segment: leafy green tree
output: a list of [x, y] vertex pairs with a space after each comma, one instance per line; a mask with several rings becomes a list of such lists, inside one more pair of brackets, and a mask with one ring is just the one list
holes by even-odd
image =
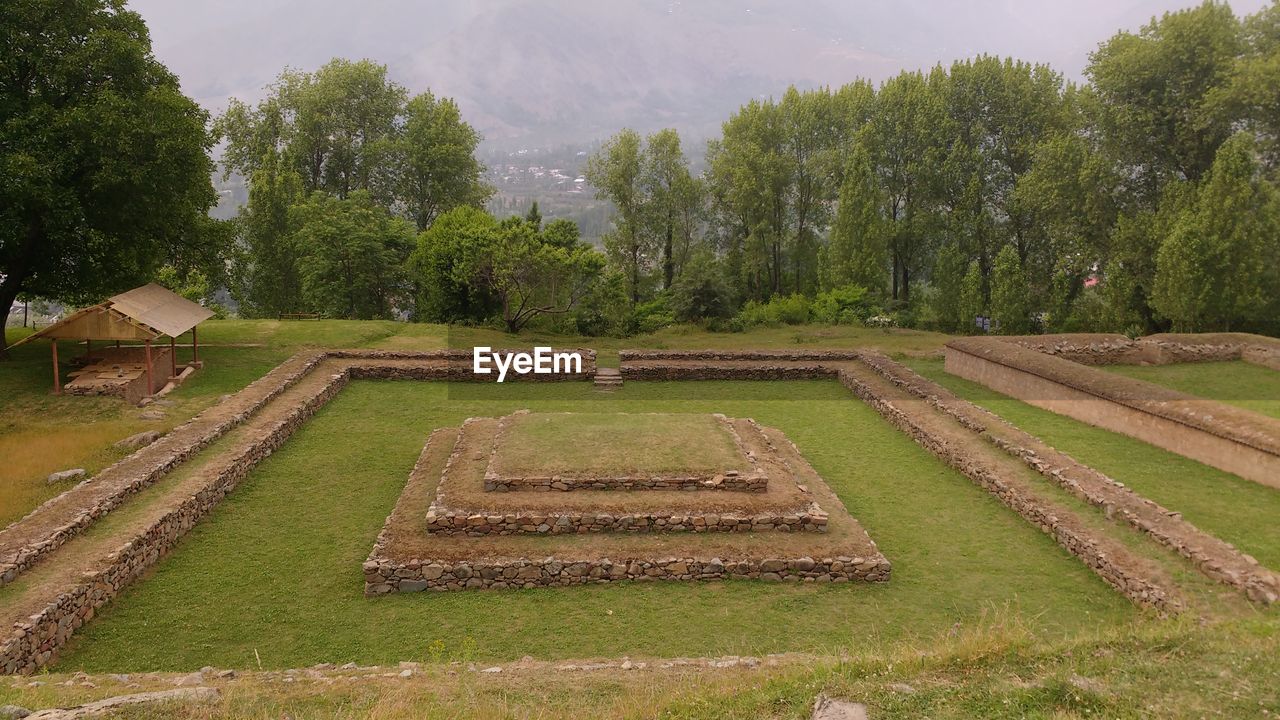
[[739, 109], [724, 125], [722, 137], [709, 143], [707, 153], [709, 190], [713, 207], [721, 225], [721, 239], [730, 269], [748, 299], [764, 299], [783, 291], [784, 248], [790, 233], [788, 195], [791, 184], [790, 165], [783, 146], [781, 116], [775, 104], [753, 100]]
[[714, 318], [724, 318], [732, 315], [735, 307], [733, 292], [726, 280], [723, 271], [715, 257], [710, 252], [698, 252], [689, 262], [688, 266], [671, 288], [668, 304], [676, 321], [693, 322]]
[[480, 134], [462, 119], [456, 103], [451, 98], [436, 98], [430, 91], [410, 99], [401, 112], [403, 127], [394, 131], [389, 150], [389, 164], [394, 174], [392, 205], [404, 205], [407, 216], [413, 220], [419, 230], [428, 228], [439, 214], [460, 206], [483, 207], [494, 190], [483, 181], [484, 166], [475, 158], [475, 150], [480, 141]]
[[416, 245], [407, 263], [408, 271], [414, 294], [414, 319], [421, 322], [485, 321], [497, 312], [499, 305], [488, 289], [473, 285], [463, 266], [468, 260], [471, 247], [487, 247], [497, 230], [498, 223], [488, 212], [469, 206], [462, 206], [441, 214], [428, 229], [417, 236]]
[[[543, 218], [538, 206], [536, 199], [531, 204], [529, 211], [525, 214], [525, 220], [534, 226], [535, 231], [541, 231], [542, 227]], [[576, 224], [574, 226], [576, 229]]]
[[589, 158], [584, 171], [587, 181], [597, 189], [597, 197], [609, 200], [615, 206], [614, 228], [603, 237], [609, 259], [625, 274], [632, 305], [638, 304], [646, 291], [648, 276], [652, 268], [655, 248], [644, 228], [644, 210], [646, 201], [642, 178], [644, 171], [640, 135], [633, 130], [624, 129], [608, 141], [600, 151]]
[[687, 160], [682, 150], [678, 133], [673, 129], [664, 129], [648, 137], [643, 153], [641, 177], [643, 204], [641, 213], [644, 219], [645, 229], [661, 252], [660, 260], [663, 288], [671, 288], [681, 266], [692, 248], [694, 234], [701, 218], [702, 186], [690, 173]]
[[1257, 13], [1246, 18], [1243, 25], [1245, 51], [1237, 63], [1229, 82], [1210, 91], [1207, 97], [1206, 108], [1218, 118], [1238, 119], [1258, 140], [1260, 152], [1273, 178], [1280, 167], [1280, 95], [1275, 91], [1280, 85], [1280, 3], [1273, 2]]
[[852, 151], [843, 186], [840, 191], [838, 207], [827, 245], [823, 250], [820, 276], [824, 290], [852, 284], [882, 292], [889, 270], [886, 223], [881, 214], [884, 203], [880, 187], [865, 151], [856, 146]]
[[1026, 275], [1015, 245], [1006, 245], [996, 256], [991, 283], [991, 298], [990, 305], [992, 321], [1002, 334], [1026, 334], [1030, 328], [1030, 311], [1028, 300]]
[[484, 288], [498, 300], [503, 326], [509, 333], [517, 333], [530, 322], [541, 316], [570, 313], [598, 280], [605, 265], [605, 258], [591, 247], [583, 245], [570, 249], [546, 242], [529, 223], [519, 218], [509, 218], [498, 225], [485, 241], [470, 246], [464, 262], [455, 267], [456, 279]]
[[961, 329], [967, 329], [970, 333], [976, 330], [976, 321], [978, 317], [986, 315], [987, 305], [983, 289], [983, 279], [980, 264], [975, 260], [970, 262], [961, 284], [961, 306], [962, 310]]
[[1152, 305], [1180, 331], [1226, 330], [1258, 324], [1273, 318], [1280, 292], [1280, 274], [1274, 261], [1280, 256], [1280, 193], [1262, 178], [1250, 138], [1239, 134], [1220, 147], [1217, 157], [1192, 207], [1183, 212], [1157, 253]]
[[942, 132], [946, 129], [943, 99], [920, 72], [904, 72], [883, 83], [877, 95], [875, 110], [864, 135], [872, 165], [877, 173], [885, 202], [884, 216], [889, 223], [887, 233], [891, 269], [891, 297], [909, 302], [910, 283], [915, 272], [927, 266], [931, 246], [929, 229], [933, 225], [936, 193], [935, 170], [943, 161]]
[[1100, 46], [1092, 56], [1087, 72], [1101, 105], [1101, 131], [1108, 142], [1108, 151], [1120, 161], [1137, 192], [1150, 206], [1159, 200], [1167, 183], [1179, 180], [1197, 181], [1208, 172], [1218, 148], [1232, 133], [1232, 119], [1214, 111], [1209, 99], [1212, 92], [1227, 82], [1243, 49], [1241, 27], [1228, 4], [1207, 1], [1196, 7], [1164, 14], [1135, 33], [1121, 32]]
[[367, 191], [354, 191], [346, 198], [338, 198], [323, 192], [314, 193], [304, 202], [291, 208], [294, 226], [293, 243], [299, 253], [303, 295], [308, 307], [330, 316], [351, 319], [391, 318], [408, 301], [403, 265], [413, 246], [413, 227], [407, 220], [395, 217], [374, 201]]
[[214, 126], [227, 143], [223, 158], [226, 169], [252, 178], [269, 158], [276, 157], [281, 171], [289, 169], [300, 179], [303, 195], [322, 190], [341, 199], [358, 190], [367, 191], [380, 204], [412, 220], [419, 229], [427, 228], [437, 215], [459, 205], [482, 206], [493, 192], [482, 180], [483, 168], [473, 155], [481, 137], [461, 116], [455, 101], [426, 92], [410, 99], [406, 89], [388, 79], [386, 67], [367, 60], [334, 59], [314, 72], [284, 71], [272, 86], [270, 94], [254, 108], [234, 98]]
[[151, 278], [165, 261], [218, 254], [220, 234], [208, 234], [207, 210], [215, 204], [206, 113], [182, 93], [177, 78], [155, 59], [142, 17], [113, 0], [69, 0], [53, 6], [39, 0], [8, 0], [0, 16], [0, 152], [0, 318], [7, 318], [17, 295], [56, 298], [73, 303], [91, 301]]
[[[965, 256], [956, 244], [948, 244], [940, 250], [935, 261], [930, 280], [935, 292], [933, 299], [933, 308], [941, 329], [948, 332], [955, 332], [973, 325], [973, 316], [965, 316], [964, 287], [967, 266]], [[979, 295], [981, 290], [979, 277]]]
[[281, 164], [278, 152], [273, 148], [268, 150], [249, 182], [249, 201], [234, 221], [238, 237], [232, 260], [230, 289], [244, 317], [275, 317], [283, 313], [300, 312], [304, 306], [301, 275], [298, 267], [299, 253], [295, 246], [290, 210], [302, 198], [302, 182], [294, 170]]

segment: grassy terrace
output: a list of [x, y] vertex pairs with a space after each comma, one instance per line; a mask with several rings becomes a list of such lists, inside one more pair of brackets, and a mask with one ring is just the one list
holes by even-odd
[[[361, 381], [348, 388], [260, 467], [143, 582], [134, 586], [76, 637], [60, 668], [112, 671], [230, 666], [298, 667], [324, 661], [378, 663], [438, 657], [485, 660], [633, 655], [652, 656], [872, 649], [906, 641], [926, 642], [990, 622], [1014, 624], [1042, 638], [1070, 636], [1085, 629], [1128, 624], [1140, 613], [1075, 560], [984, 492], [919, 448], [833, 382], [745, 383], [631, 383], [613, 395], [597, 394], [588, 383], [480, 385]], [[457, 424], [467, 416], [505, 414], [524, 407], [537, 411], [724, 412], [781, 428], [793, 439], [894, 563], [893, 580], [884, 586], [827, 586], [733, 582], [705, 584], [636, 584], [506, 592], [426, 593], [364, 599], [360, 566], [431, 428]]]
[[1150, 366], [1102, 366], [1103, 369], [1137, 379], [1161, 385], [1186, 393], [1230, 404], [1276, 418], [1280, 418], [1280, 371], [1241, 361], [1196, 363]]
[[495, 456], [495, 467], [502, 473], [536, 476], [570, 473], [587, 477], [613, 477], [631, 474], [687, 472], [709, 474], [731, 470], [747, 471], [749, 463], [736, 446], [727, 429], [714, 417], [704, 414], [643, 413], [633, 414], [587, 413], [539, 413], [510, 417]]
[[[1243, 479], [1132, 438], [1038, 408], [945, 372], [940, 360], [908, 359], [906, 364], [964, 398], [986, 408], [1171, 510], [1181, 511], [1188, 521], [1251, 554], [1269, 568], [1280, 569], [1280, 533], [1276, 529], [1276, 518], [1280, 517], [1280, 491]], [[1129, 368], [1123, 370], [1158, 370], [1197, 367], [1207, 387], [1227, 388], [1252, 376], [1254, 369], [1275, 375], [1280, 373], [1242, 363], [1215, 363], [1180, 366]]]
[[[574, 337], [532, 332], [515, 337], [494, 330], [379, 321], [325, 321], [215, 320], [200, 325], [201, 356], [207, 366], [168, 398], [176, 404], [165, 407], [167, 418], [157, 421], [142, 420], [137, 409], [111, 398], [52, 396], [49, 343], [39, 341], [14, 349], [11, 362], [0, 363], [0, 527], [22, 517], [39, 503], [66, 489], [66, 485], [48, 486], [44, 481], [48, 473], [81, 466], [93, 473], [124, 456], [111, 443], [145, 429], [169, 429], [217, 401], [220, 396], [242, 388], [297, 351], [308, 348], [346, 348], [369, 347], [404, 350], [424, 350], [481, 345], [497, 347], [528, 347], [536, 344], [596, 348], [603, 365], [616, 364], [618, 348], [789, 348], [878, 347], [890, 352], [926, 354], [940, 351], [948, 336], [908, 330], [882, 331], [848, 327], [803, 326], [762, 329], [747, 333], [710, 333], [688, 326], [673, 327], [654, 334], [623, 339]], [[64, 373], [71, 368], [65, 362], [79, 352], [71, 342], [59, 343]], [[10, 330], [8, 340], [15, 341], [21, 331]], [[179, 348], [179, 360], [187, 358], [189, 349]]]

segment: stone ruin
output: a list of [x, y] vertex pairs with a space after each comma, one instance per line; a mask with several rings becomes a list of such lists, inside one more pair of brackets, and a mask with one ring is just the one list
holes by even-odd
[[[541, 474], [511, 474], [503, 450], [529, 414], [523, 412], [500, 418], [470, 418], [460, 427], [433, 432], [365, 566], [366, 594], [474, 588], [521, 588], [621, 580], [750, 578], [810, 582], [887, 581], [891, 565], [830, 489], [780, 432], [760, 426], [752, 420], [710, 415], [705, 437], [684, 438], [694, 444], [727, 443], [734, 449], [730, 467], [677, 470], [645, 466], [645, 457], [631, 457], [627, 473], [573, 471], [571, 467]], [[532, 414], [554, 424], [556, 415], [590, 418], [590, 414]], [[652, 422], [634, 431], [646, 433]]]

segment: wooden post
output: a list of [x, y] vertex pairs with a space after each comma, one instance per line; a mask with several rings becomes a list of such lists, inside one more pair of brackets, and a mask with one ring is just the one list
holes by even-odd
[[61, 395], [62, 389], [60, 381], [58, 361], [57, 339], [51, 338], [52, 357], [53, 369], [54, 395]]
[[196, 327], [194, 325], [191, 330], [192, 336], [193, 364], [198, 363], [198, 347]]
[[176, 369], [176, 338], [170, 336], [171, 352], [171, 377], [176, 377], [178, 373]]
[[145, 339], [145, 364], [147, 383], [145, 395], [148, 396], [152, 395], [154, 391], [152, 358], [151, 349], [152, 343], [151, 339]]

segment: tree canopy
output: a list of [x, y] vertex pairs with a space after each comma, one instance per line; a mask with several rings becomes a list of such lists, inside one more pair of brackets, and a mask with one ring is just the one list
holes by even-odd
[[122, 0], [75, 0], [54, 4], [32, 0], [11, 0], [0, 17], [0, 135], [0, 316], [6, 319], [18, 295], [55, 298], [71, 302], [90, 301], [150, 279], [163, 266], [218, 268], [222, 238], [206, 215], [217, 199], [211, 183], [211, 136], [206, 127], [207, 114], [181, 92], [177, 79], [152, 56], [149, 34], [139, 14], [126, 9]]

